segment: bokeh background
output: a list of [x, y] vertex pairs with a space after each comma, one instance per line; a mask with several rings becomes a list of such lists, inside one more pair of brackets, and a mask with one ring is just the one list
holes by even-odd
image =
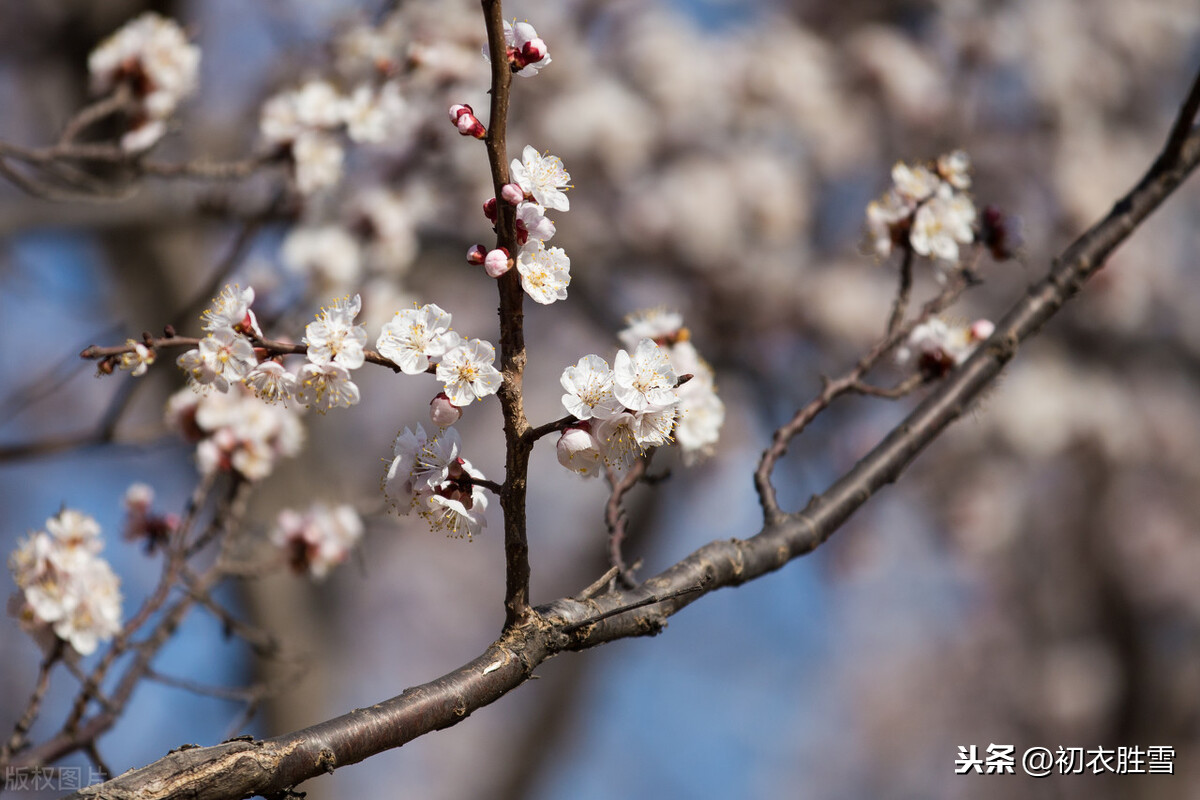
[[[663, 635], [555, 658], [528, 684], [457, 726], [300, 787], [312, 797], [427, 797], [1198, 798], [1200, 793], [1200, 192], [1194, 184], [1172, 199], [1016, 360], [989, 396], [818, 552], [752, 584], [704, 598], [677, 616]], [[713, 365], [728, 414], [716, 457], [690, 470], [672, 462], [670, 480], [632, 496], [630, 553], [649, 575], [715, 538], [753, 535], [760, 520], [749, 474], [771, 431], [819, 388], [819, 377], [846, 368], [882, 333], [897, 276], [862, 247], [863, 208], [888, 185], [888, 168], [964, 147], [974, 160], [976, 204], [994, 203], [1023, 219], [1026, 245], [1020, 262], [981, 263], [982, 283], [950, 316], [997, 318], [1068, 242], [1109, 208], [1151, 162], [1200, 61], [1200, 12], [1191, 0], [728, 1], [525, 0], [505, 12], [535, 24], [554, 60], [537, 78], [515, 80], [509, 143], [559, 154], [572, 176], [571, 212], [559, 215], [556, 241], [573, 259], [569, 301], [527, 309], [527, 407], [534, 422], [560, 416], [558, 374], [586, 352], [611, 356], [625, 313], [660, 305], [683, 311], [698, 349]], [[361, 66], [342, 42], [365, 25], [382, 30], [402, 63], [412, 124], [387, 145], [352, 148], [339, 189], [275, 207], [227, 278], [253, 284], [277, 331], [297, 336], [322, 300], [359, 290], [373, 341], [381, 322], [412, 301], [440, 303], [468, 335], [497, 339], [494, 289], [461, 255], [491, 234], [478, 206], [491, 190], [484, 149], [446, 124], [451, 102], [487, 108], [482, 20], [476, 3], [104, 2], [0, 2], [0, 140], [45, 144], [88, 98], [86, 53], [124, 22], [148, 7], [180, 20], [203, 50], [200, 90], [178, 113], [161, 159], [237, 159], [256, 149], [258, 108], [267, 96], [315, 76], [351, 84]], [[136, 384], [124, 373], [101, 379], [75, 353], [173, 323], [191, 333], [240, 223], [269, 205], [282, 176], [269, 172], [235, 184], [151, 180], [125, 202], [53, 205], [0, 186], [0, 551], [68, 504], [100, 519], [130, 610], [154, 584], [157, 564], [121, 538], [121, 493], [134, 480], [152, 484], [162, 511], [180, 509], [198, 479], [190, 448], [165, 428], [162, 405], [183, 379], [167, 358]], [[286, 573], [227, 585], [220, 598], [239, 615], [275, 631], [302, 667], [242, 730], [237, 705], [148, 682], [99, 749], [117, 771], [144, 764], [185, 742], [212, 744], [234, 733], [278, 734], [396, 694], [475, 657], [500, 629], [503, 576], [498, 519], [471, 544], [387, 513], [378, 486], [394, 433], [425, 418], [434, 381], [361, 369], [362, 404], [306, 420], [307, 446], [254, 491], [248, 535], [263, 537], [277, 510], [318, 499], [355, 504], [369, 524], [359, 554], [320, 584]], [[529, 501], [534, 603], [577, 592], [605, 570], [604, 487], [559, 469], [548, 442], [535, 451]], [[909, 402], [853, 400], [834, 407], [794, 445], [776, 478], [786, 508], [803, 506], [902, 417]], [[955, 776], [959, 746], [1175, 747], [1175, 776]], [[161, 673], [230, 687], [268, 677], [282, 666], [258, 663], [209, 615], [197, 610], [156, 664]], [[281, 246], [297, 228], [349, 224], [378, 189], [390, 191], [399, 245], [352, 268], [334, 254], [286, 265]], [[0, 730], [7, 732], [33, 686], [39, 652], [11, 619], [0, 620]], [[471, 462], [498, 480], [503, 472], [498, 403], [472, 405], [460, 425]], [[115, 402], [124, 403], [114, 445], [25, 448], [93, 431]], [[73, 696], [73, 679], [58, 673], [35, 737], [53, 732]], [[936, 291], [932, 269], [919, 265], [918, 292]]]

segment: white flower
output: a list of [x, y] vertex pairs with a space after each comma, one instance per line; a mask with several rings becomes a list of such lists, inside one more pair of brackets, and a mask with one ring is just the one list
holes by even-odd
[[927, 201], [916, 211], [910, 235], [910, 242], [914, 251], [925, 256], [933, 255], [947, 261], [957, 261], [959, 256], [959, 243], [968, 244], [974, 240], [972, 225], [977, 215], [972, 201], [964, 195], [952, 193], [947, 185], [938, 195]]
[[891, 189], [879, 200], [872, 201], [868, 204], [866, 212], [868, 234], [877, 257], [885, 258], [891, 253], [894, 243], [894, 225], [912, 214], [912, 208], [895, 189]]
[[272, 542], [289, 553], [289, 562], [296, 571], [307, 571], [316, 579], [323, 579], [332, 567], [344, 562], [352, 549], [362, 537], [364, 527], [361, 518], [352, 506], [346, 504], [331, 507], [319, 502], [312, 504], [304, 514], [291, 509], [282, 509], [269, 536]]
[[[485, 512], [489, 502], [483, 489], [475, 486], [470, 493], [456, 492], [448, 495], [442, 494], [431, 494], [426, 497], [426, 506], [422, 513], [434, 531], [445, 531], [448, 536], [459, 538], [465, 536], [469, 541], [486, 526]], [[474, 476], [482, 478], [482, 474], [472, 469], [464, 462], [464, 469]]]
[[344, 151], [336, 139], [326, 134], [305, 132], [298, 136], [292, 144], [291, 152], [295, 166], [295, 177], [298, 190], [303, 194], [310, 194], [316, 191], [336, 185], [341, 179]]
[[322, 289], [336, 289], [348, 288], [359, 280], [362, 269], [362, 254], [359, 246], [353, 236], [339, 225], [296, 227], [289, 233], [282, 244], [281, 257], [285, 267], [294, 272], [308, 276]]
[[628, 466], [644, 453], [644, 449], [638, 440], [638, 422], [633, 413], [623, 412], [610, 418], [599, 421], [593, 428], [593, 435], [598, 445], [600, 454], [606, 464], [614, 467], [623, 468]]
[[562, 403], [567, 412], [582, 421], [595, 417], [606, 418], [613, 416], [622, 410], [621, 402], [617, 401], [613, 393], [613, 374], [607, 362], [597, 355], [588, 355], [583, 357], [573, 366], [567, 367], [561, 375], [560, 383], [566, 394], [562, 395]]
[[443, 355], [436, 371], [436, 378], [445, 384], [445, 392], [453, 404], [462, 407], [497, 392], [503, 382], [499, 372], [493, 365], [495, 358], [495, 349], [490, 343], [476, 338], [449, 350]]
[[516, 223], [518, 234], [518, 243], [523, 244], [528, 240], [549, 241], [554, 235], [556, 230], [554, 222], [545, 216], [545, 209], [537, 203], [521, 201], [516, 208]]
[[121, 150], [131, 153], [138, 153], [148, 150], [162, 138], [167, 133], [167, 126], [163, 120], [153, 120], [148, 118], [139, 125], [133, 127], [121, 136], [120, 143]]
[[53, 536], [56, 546], [70, 550], [94, 554], [99, 552], [102, 547], [100, 540], [101, 528], [93, 517], [72, 509], [66, 509], [46, 521], [46, 529]]
[[901, 366], [914, 366], [928, 377], [940, 377], [954, 367], [963, 363], [981, 341], [989, 337], [994, 330], [994, 326], [989, 320], [979, 320], [969, 326], [961, 325], [952, 326], [940, 318], [934, 317], [915, 327], [902, 347], [896, 351], [896, 361]]
[[144, 344], [128, 338], [125, 346], [133, 348], [130, 352], [122, 353], [117, 361], [119, 368], [130, 371], [132, 377], [140, 377], [146, 373], [149, 365], [153, 364], [156, 359], [156, 352]]
[[119, 581], [106, 560], [95, 558], [90, 560], [71, 576], [68, 593], [64, 600], [62, 616], [53, 623], [53, 629], [56, 635], [71, 645], [76, 651], [85, 656], [94, 652], [100, 642], [109, 640], [120, 631], [121, 603], [122, 599], [119, 589]]
[[452, 346], [458, 346], [458, 337], [450, 333], [451, 315], [435, 304], [427, 304], [419, 308], [406, 309], [397, 313], [382, 329], [376, 345], [379, 352], [393, 362], [406, 374], [419, 374], [427, 370], [431, 362], [431, 357], [440, 357]]
[[185, 388], [172, 396], [167, 403], [167, 423], [197, 445], [197, 460], [202, 472], [207, 474], [219, 469], [251, 470], [253, 475], [243, 472], [243, 476], [254, 479], [267, 476], [280, 457], [291, 457], [298, 453], [303, 443], [304, 429], [297, 410], [282, 404], [268, 405], [252, 395], [245, 387], [226, 394], [213, 393], [199, 396]]
[[[98, 91], [108, 91], [123, 81], [129, 85], [145, 114], [154, 121], [164, 119], [174, 111], [179, 101], [194, 91], [201, 53], [199, 48], [189, 43], [178, 23], [152, 12], [146, 12], [128, 23], [107, 39], [90, 54], [88, 62], [93, 88]], [[144, 134], [139, 140], [130, 142], [129, 150], [147, 146]]]
[[677, 419], [678, 410], [675, 404], [659, 407], [651, 407], [635, 413], [635, 425], [634, 430], [637, 443], [644, 448], [661, 446], [670, 443], [671, 435]]
[[678, 378], [666, 352], [650, 338], [644, 338], [638, 344], [632, 356], [624, 350], [619, 350], [614, 363], [614, 396], [626, 407], [635, 412], [654, 406], [672, 406], [676, 401], [675, 384]]
[[219, 295], [213, 299], [211, 307], [202, 313], [202, 329], [210, 332], [222, 328], [229, 328], [242, 333], [253, 333], [261, 338], [262, 334], [254, 314], [250, 307], [255, 297], [255, 290], [251, 287], [242, 288], [237, 284], [225, 286]]
[[430, 438], [419, 423], [414, 431], [406, 428], [396, 437], [393, 446], [393, 457], [384, 480], [384, 492], [395, 510], [405, 515], [415, 507], [435, 530], [447, 530], [450, 535], [471, 537], [486, 525], [483, 514], [488, 502], [482, 488], [471, 484], [468, 479], [483, 479], [483, 475], [461, 457], [461, 440], [455, 428], [447, 428]]
[[228, 391], [230, 384], [240, 382], [258, 362], [253, 346], [248, 339], [229, 328], [218, 328], [199, 341], [198, 347], [179, 356], [176, 363], [187, 373], [194, 388], [211, 384], [222, 392]]
[[518, 258], [516, 267], [521, 277], [522, 287], [531, 298], [541, 304], [549, 304], [567, 297], [567, 287], [570, 282], [570, 261], [563, 250], [557, 247], [546, 248], [539, 240], [536, 250], [524, 249]]
[[675, 340], [684, 329], [682, 314], [659, 307], [639, 311], [626, 317], [626, 328], [618, 333], [618, 338], [626, 347], [635, 348], [642, 338], [649, 338], [661, 344]]
[[285, 402], [293, 398], [297, 391], [297, 384], [296, 377], [277, 361], [268, 360], [260, 363], [248, 373], [244, 381], [245, 385], [252, 390], [257, 397], [268, 403]]
[[938, 172], [944, 180], [956, 189], [964, 190], [970, 187], [971, 181], [969, 173], [970, 167], [970, 159], [967, 153], [961, 150], [956, 150], [950, 153], [940, 156], [937, 162]]
[[531, 194], [539, 204], [547, 208], [562, 211], [569, 211], [569, 201], [563, 190], [569, 188], [570, 175], [566, 172], [560, 159], [555, 156], [539, 154], [532, 146], [527, 145], [523, 151], [522, 160], [513, 160], [511, 164], [511, 180], [517, 183], [526, 193]]
[[574, 426], [565, 428], [556, 445], [557, 458], [561, 465], [583, 477], [594, 477], [599, 475], [602, 459], [598, 443], [589, 430]]
[[305, 130], [299, 121], [294, 92], [285, 92], [270, 97], [264, 104], [260, 115], [259, 130], [264, 140], [273, 145], [289, 145]]
[[394, 508], [401, 514], [408, 514], [414, 503], [417, 491], [415, 469], [418, 457], [429, 438], [423, 428], [419, 423], [414, 431], [406, 428], [396, 435], [393, 445], [393, 457], [389, 464], [383, 483], [384, 493]]
[[505, 20], [504, 27], [506, 46], [510, 51], [509, 60], [517, 69], [516, 74], [523, 76], [532, 76], [552, 62], [545, 42], [540, 38], [532, 25], [527, 22], [519, 22], [514, 25]]
[[319, 80], [310, 80], [292, 95], [297, 122], [305, 128], [333, 130], [343, 122], [344, 116], [343, 99], [335, 87], [327, 81]]
[[[725, 405], [710, 387], [704, 391], [695, 392], [681, 399], [679, 409], [680, 415], [674, 431], [675, 438], [680, 447], [685, 465], [690, 466], [697, 461], [711, 455], [715, 447], [725, 416]], [[687, 388], [691, 382], [680, 388]]]
[[926, 167], [922, 165], [910, 168], [902, 162], [897, 162], [892, 169], [892, 178], [895, 189], [902, 199], [912, 204], [919, 202], [931, 196], [939, 188], [941, 181], [937, 175]]
[[407, 105], [400, 93], [397, 83], [388, 82], [376, 90], [367, 83], [357, 87], [343, 103], [343, 115], [349, 137], [356, 142], [379, 143], [396, 134], [407, 111]]
[[398, 193], [377, 187], [372, 187], [359, 192], [352, 201], [351, 229], [365, 231], [365, 258], [368, 265], [376, 271], [397, 274], [407, 269], [415, 258], [419, 245], [415, 229], [414, 214], [408, 203]]
[[9, 559], [9, 565], [21, 594], [19, 604], [14, 610], [22, 620], [23, 626], [34, 632], [51, 627], [56, 635], [82, 655], [93, 653], [100, 641], [108, 640], [120, 630], [121, 599], [117, 579], [104, 559], [97, 555], [102, 547], [99, 526], [92, 517], [71, 509], [66, 509], [46, 522], [47, 530], [34, 533], [20, 543]]
[[361, 297], [356, 293], [353, 298], [346, 297], [340, 298], [327, 308], [322, 308], [315, 321], [308, 324], [303, 341], [308, 347], [307, 356], [310, 362], [321, 365], [334, 364], [349, 369], [358, 369], [364, 362], [364, 347], [367, 337], [365, 328], [354, 324], [354, 319], [361, 309]]
[[715, 446], [725, 415], [724, 404], [715, 393], [713, 369], [700, 357], [691, 341], [680, 341], [670, 348], [671, 363], [679, 374], [691, 374], [693, 378], [677, 389], [679, 418], [674, 431], [675, 438], [681, 449], [685, 465], [690, 465], [711, 454]]
[[[411, 470], [411, 475], [413, 490], [416, 494], [424, 494], [435, 491], [449, 479], [454, 465], [460, 460], [461, 446], [461, 439], [456, 429], [451, 427], [441, 430], [437, 435], [425, 439], [420, 449], [415, 453]], [[418, 424], [418, 433], [422, 430]]]
[[347, 407], [357, 404], [361, 398], [357, 385], [353, 382], [347, 369], [331, 362], [327, 364], [315, 364], [310, 362], [302, 367], [298, 377], [299, 385], [298, 398], [301, 403], [314, 408], [322, 414], [334, 407]]
[[144, 515], [148, 513], [153, 503], [155, 495], [153, 488], [147, 484], [140, 482], [135, 482], [128, 487], [122, 499], [122, 504], [129, 512]]

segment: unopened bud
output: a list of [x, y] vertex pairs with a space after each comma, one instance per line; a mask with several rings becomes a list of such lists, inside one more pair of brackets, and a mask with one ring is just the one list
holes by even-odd
[[430, 416], [433, 424], [440, 428], [444, 428], [452, 425], [460, 419], [462, 414], [461, 408], [453, 404], [445, 392], [441, 392], [430, 402]]
[[525, 43], [521, 49], [521, 55], [526, 63], [536, 63], [545, 58], [547, 51], [547, 47], [544, 41], [540, 37], [536, 37]]
[[510, 270], [512, 266], [508, 251], [504, 248], [497, 248], [487, 253], [484, 260], [485, 271], [491, 278], [498, 278]]
[[486, 218], [491, 222], [495, 223], [497, 219], [497, 203], [495, 197], [490, 197], [483, 203], [483, 210]]
[[127, 489], [123, 499], [124, 507], [131, 513], [143, 515], [148, 514], [154, 499], [154, 491], [149, 485], [142, 483], [133, 483]]
[[525, 192], [517, 183], [508, 183], [503, 186], [501, 192], [502, 198], [511, 205], [515, 206], [522, 202], [525, 198]]
[[483, 264], [487, 251], [485, 247], [481, 244], [476, 244], [469, 249], [467, 255], [467, 262], [475, 266]]
[[997, 206], [990, 205], [985, 207], [981, 215], [981, 229], [980, 238], [996, 261], [1007, 260], [1015, 257], [1024, 243], [1021, 231], [1020, 219], [1014, 215], [1007, 215]]
[[559, 439], [556, 448], [559, 464], [584, 477], [591, 477], [599, 474], [601, 459], [598, 443], [586, 426], [587, 422], [565, 429]]
[[971, 342], [981, 342], [991, 337], [995, 329], [994, 323], [986, 319], [981, 319], [973, 322], [968, 331], [968, 337]]
[[450, 108], [450, 119], [461, 135], [482, 139], [486, 136], [486, 129], [474, 114], [470, 106], [463, 104], [456, 104]]
[[480, 121], [472, 116], [465, 115], [459, 119], [457, 127], [461, 135], [482, 139], [486, 137], [486, 129]]

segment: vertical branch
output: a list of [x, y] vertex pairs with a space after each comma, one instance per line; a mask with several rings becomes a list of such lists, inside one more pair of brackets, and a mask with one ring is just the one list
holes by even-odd
[[903, 321], [910, 299], [913, 281], [913, 269], [914, 252], [911, 246], [906, 242], [903, 249], [903, 258], [900, 267], [900, 281], [887, 327], [886, 332], [888, 336], [893, 335], [899, 328]]
[[[503, 413], [506, 448], [506, 476], [500, 496], [504, 522], [506, 573], [505, 607], [507, 628], [517, 623], [530, 613], [529, 596], [530, 572], [526, 531], [526, 491], [529, 455], [533, 444], [525, 435], [529, 428], [523, 406], [522, 383], [526, 357], [523, 329], [523, 291], [517, 271], [512, 269], [498, 279], [500, 330], [500, 369], [504, 381], [498, 393]], [[486, 23], [491, 65], [491, 102], [486, 144], [492, 175], [497, 210], [496, 221], [497, 247], [504, 247], [514, 258], [518, 250], [515, 225], [515, 209], [501, 197], [501, 189], [509, 180], [506, 150], [506, 128], [512, 72], [508, 63], [501, 0], [481, 0]]]

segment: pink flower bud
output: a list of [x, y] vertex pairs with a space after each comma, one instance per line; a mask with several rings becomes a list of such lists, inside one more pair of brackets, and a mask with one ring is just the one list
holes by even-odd
[[516, 183], [508, 183], [502, 187], [501, 194], [502, 198], [511, 205], [516, 206], [525, 199], [525, 194], [523, 189]]
[[478, 119], [470, 114], [464, 114], [457, 119], [456, 126], [460, 134], [466, 136], [471, 136], [478, 139], [482, 139], [486, 137], [486, 129]]
[[481, 244], [476, 244], [468, 250], [467, 257], [467, 263], [474, 265], [479, 265], [483, 264], [487, 253], [486, 248]]
[[508, 252], [505, 248], [497, 248], [487, 253], [484, 260], [485, 271], [491, 278], [498, 278], [509, 271], [512, 265]]
[[575, 426], [565, 429], [559, 439], [556, 448], [558, 460], [561, 465], [582, 476], [587, 477], [598, 475], [600, 470], [601, 458], [598, 444], [583, 422], [580, 426]]
[[474, 114], [472, 108], [465, 104], [456, 104], [450, 107], [450, 119], [462, 136], [471, 136], [481, 139], [486, 136], [486, 129]]
[[483, 210], [486, 218], [493, 223], [497, 221], [497, 205], [495, 197], [489, 197], [483, 205]]
[[460, 419], [462, 414], [461, 408], [453, 404], [445, 392], [441, 392], [430, 402], [430, 416], [434, 425], [440, 428], [444, 428], [452, 425]]
[[547, 47], [545, 43], [541, 38], [535, 37], [524, 44], [521, 49], [521, 55], [527, 64], [541, 61], [546, 55], [547, 51]]
[[976, 321], [970, 326], [968, 334], [970, 341], [975, 342], [981, 342], [991, 337], [995, 329], [995, 325], [989, 320], [985, 319], [981, 319]]

